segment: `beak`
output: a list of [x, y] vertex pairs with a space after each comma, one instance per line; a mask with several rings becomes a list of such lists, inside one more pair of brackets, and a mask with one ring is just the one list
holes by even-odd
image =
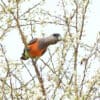
[[61, 34], [58, 38], [58, 41], [62, 41], [63, 40], [61, 36]]

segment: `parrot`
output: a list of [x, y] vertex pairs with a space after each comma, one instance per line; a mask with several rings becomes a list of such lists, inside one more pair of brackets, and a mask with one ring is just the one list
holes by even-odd
[[35, 38], [30, 41], [27, 45], [28, 46], [24, 48], [21, 58], [22, 60], [26, 60], [30, 58], [34, 58], [41, 57], [46, 51], [48, 47], [49, 46], [55, 44], [59, 41], [61, 40], [61, 35], [59, 33], [55, 33], [47, 37], [39, 38]]

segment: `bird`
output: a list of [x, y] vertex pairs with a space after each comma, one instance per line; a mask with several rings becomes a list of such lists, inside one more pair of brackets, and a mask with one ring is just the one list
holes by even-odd
[[21, 58], [22, 60], [26, 60], [30, 58], [37, 58], [38, 56], [38, 58], [42, 56], [46, 51], [48, 47], [49, 46], [55, 44], [59, 41], [61, 40], [61, 35], [59, 33], [55, 33], [47, 37], [39, 38], [35, 38], [30, 41], [27, 45], [28, 46], [24, 48]]

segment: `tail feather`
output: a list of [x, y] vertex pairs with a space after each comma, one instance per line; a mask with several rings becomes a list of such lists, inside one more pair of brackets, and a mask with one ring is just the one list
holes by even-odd
[[21, 57], [19, 57], [23, 60], [27, 60], [29, 58], [29, 54], [28, 53], [29, 49], [27, 48], [25, 48], [23, 53]]

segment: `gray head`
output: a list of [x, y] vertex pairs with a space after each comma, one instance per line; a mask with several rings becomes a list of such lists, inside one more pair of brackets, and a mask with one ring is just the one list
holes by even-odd
[[48, 46], [49, 45], [54, 44], [61, 40], [61, 35], [59, 33], [55, 33], [51, 35], [42, 39], [44, 41], [44, 45]]
[[57, 42], [61, 40], [61, 35], [58, 33], [54, 33], [53, 35], [52, 33], [53, 39], [54, 37], [55, 42]]

